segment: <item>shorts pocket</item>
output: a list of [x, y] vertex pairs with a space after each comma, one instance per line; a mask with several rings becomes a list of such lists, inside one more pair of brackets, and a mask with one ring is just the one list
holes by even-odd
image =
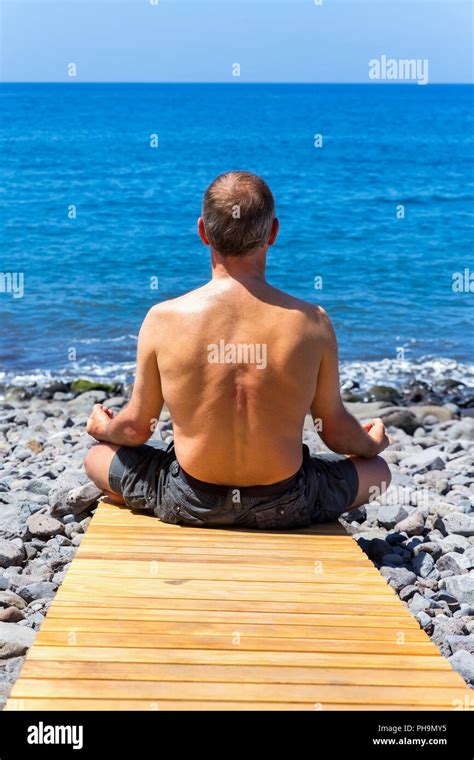
[[156, 517], [158, 517], [161, 521], [174, 524], [178, 524], [180, 520], [181, 505], [176, 500], [168, 488], [160, 502], [156, 507], [154, 511]]
[[293, 495], [289, 494], [274, 502], [270, 505], [255, 511], [255, 517], [258, 529], [275, 530], [280, 530], [305, 527], [311, 525], [311, 519], [307, 507], [304, 492], [304, 488], [297, 490]]

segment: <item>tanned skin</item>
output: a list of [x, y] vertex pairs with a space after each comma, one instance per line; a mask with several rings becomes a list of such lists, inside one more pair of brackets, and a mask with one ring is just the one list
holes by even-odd
[[[241, 256], [222, 256], [211, 247], [212, 277], [207, 284], [178, 298], [158, 304], [148, 312], [139, 333], [136, 377], [130, 402], [115, 416], [104, 406], [95, 404], [86, 429], [102, 445], [91, 447], [85, 461], [86, 470], [97, 485], [116, 499], [110, 488], [108, 476], [111, 459], [119, 446], [139, 446], [147, 441], [165, 402], [172, 417], [176, 458], [187, 473], [205, 482], [235, 486], [271, 484], [292, 476], [300, 467], [302, 460], [302, 433], [305, 416], [308, 412], [317, 420], [320, 437], [332, 451], [353, 457], [359, 476], [359, 491], [352, 507], [367, 502], [372, 488], [384, 488], [390, 483], [390, 471], [384, 460], [378, 456], [389, 443], [382, 421], [376, 418], [363, 426], [345, 409], [340, 396], [337, 341], [330, 319], [322, 307], [302, 301], [270, 285], [265, 278], [266, 254], [277, 238], [278, 224], [276, 218], [268, 242]], [[266, 366], [261, 368], [255, 363], [209, 363], [209, 346], [223, 340], [228, 344], [258, 344], [266, 347]], [[197, 228], [202, 242], [209, 245], [203, 221], [200, 217]]]

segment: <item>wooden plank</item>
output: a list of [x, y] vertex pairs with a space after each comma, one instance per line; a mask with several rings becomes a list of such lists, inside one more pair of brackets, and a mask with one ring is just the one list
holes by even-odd
[[66, 590], [78, 589], [80, 595], [100, 592], [107, 588], [107, 592], [114, 596], [121, 595], [142, 595], [175, 596], [179, 586], [179, 597], [214, 599], [218, 598], [259, 599], [263, 601], [272, 593], [278, 600], [316, 601], [319, 597], [317, 586], [321, 585], [326, 597], [335, 598], [331, 595], [343, 594], [347, 597], [359, 598], [362, 604], [364, 599], [383, 602], [388, 596], [383, 587], [376, 586], [368, 590], [362, 585], [351, 594], [351, 585], [349, 577], [344, 583], [330, 583], [320, 580], [315, 576], [314, 581], [305, 583], [237, 581], [204, 579], [198, 580], [179, 578], [162, 579], [151, 576], [145, 579], [123, 576], [118, 578], [104, 570], [100, 577], [75, 572], [72, 566], [62, 584]]
[[99, 679], [30, 679], [22, 676], [13, 687], [12, 698], [42, 697], [87, 698], [93, 695], [97, 698], [108, 699], [136, 699], [215, 700], [220, 698], [234, 701], [277, 702], [303, 702], [316, 703], [333, 702], [357, 704], [393, 701], [397, 704], [406, 705], [444, 706], [451, 708], [464, 697], [465, 690], [459, 687], [389, 686], [302, 684], [258, 684], [245, 682], [245, 688], [241, 683], [199, 682], [124, 681]]
[[35, 646], [57, 645], [68, 646], [85, 646], [102, 648], [110, 646], [121, 647], [168, 648], [233, 649], [237, 646], [241, 649], [256, 651], [331, 652], [375, 653], [395, 654], [403, 650], [404, 654], [433, 655], [440, 650], [428, 640], [424, 641], [398, 643], [395, 632], [392, 641], [346, 639], [317, 639], [241, 636], [238, 630], [227, 635], [183, 634], [177, 639], [176, 635], [164, 634], [143, 634], [137, 631], [132, 635], [120, 632], [109, 633], [91, 632], [75, 632], [70, 629], [63, 631], [49, 631], [42, 628], [36, 637]]
[[292, 532], [233, 529], [199, 529], [161, 523], [150, 515], [135, 513], [105, 501], [101, 503], [27, 657], [6, 709], [174, 710], [409, 709], [456, 709], [472, 697], [460, 676], [455, 673], [352, 538], [337, 524], [311, 527]]
[[[322, 704], [313, 705], [308, 703], [256, 702], [204, 701], [163, 700], [155, 701], [137, 699], [133, 700], [105, 699], [24, 698], [20, 699], [10, 699], [4, 710], [48, 711], [141, 711], [248, 711], [313, 711], [323, 709]], [[350, 704], [331, 703], [325, 702], [324, 711], [394, 711], [423, 711], [427, 709], [424, 705], [412, 706], [389, 704]], [[430, 711], [445, 711], [445, 706], [430, 706]]]
[[[163, 602], [187, 605], [196, 601], [200, 601], [211, 607], [225, 601], [231, 609], [236, 609], [239, 605], [245, 609], [251, 609], [254, 602], [262, 603], [268, 601], [268, 595], [259, 584], [256, 588], [234, 584], [201, 584], [188, 582], [184, 587], [179, 580], [176, 584], [171, 580], [153, 586], [130, 582], [111, 585], [98, 582], [94, 584], [77, 577], [74, 583], [67, 583], [69, 576], [69, 572], [58, 594], [63, 590], [61, 598], [67, 598], [74, 603], [82, 601], [91, 603], [91, 599], [106, 603], [108, 599], [117, 606], [132, 598], [140, 606], [145, 605], [151, 594]], [[381, 595], [367, 595], [360, 589], [351, 593], [349, 587], [345, 586], [345, 591], [331, 587], [318, 593], [296, 593], [291, 590], [273, 592], [273, 599], [267, 602], [273, 604], [282, 603], [294, 610], [298, 604], [300, 609], [313, 610], [318, 603], [328, 606], [333, 604], [354, 603], [361, 609], [366, 605], [372, 608], [377, 607], [384, 615], [386, 609], [400, 611], [400, 605], [396, 605], [397, 600]]]
[[185, 621], [149, 621], [141, 620], [138, 627], [136, 620], [107, 620], [70, 618], [66, 620], [49, 617], [42, 626], [42, 632], [66, 631], [71, 632], [114, 633], [118, 630], [124, 634], [145, 634], [178, 636], [182, 638], [200, 635], [234, 637], [237, 630], [240, 637], [293, 638], [323, 639], [346, 640], [396, 641], [402, 633], [406, 642], [427, 642], [420, 628], [404, 626], [397, 629], [383, 627], [335, 626], [332, 619], [320, 626], [273, 624], [245, 624], [237, 619], [232, 623], [205, 622], [201, 620]]
[[367, 569], [366, 563], [362, 558], [354, 560], [347, 555], [318, 552], [317, 559], [314, 553], [305, 557], [291, 555], [287, 557], [280, 556], [262, 557], [262, 551], [254, 550], [253, 554], [243, 554], [244, 549], [234, 550], [228, 554], [204, 551], [199, 552], [195, 549], [179, 552], [175, 549], [169, 549], [146, 547], [130, 547], [124, 546], [120, 549], [116, 549], [111, 545], [102, 547], [97, 550], [89, 546], [88, 550], [84, 550], [76, 556], [82, 560], [126, 560], [184, 564], [193, 563], [205, 563], [213, 566], [224, 563], [228, 566], [235, 564], [241, 566], [287, 568], [304, 568], [313, 574], [315, 562], [321, 562], [325, 567], [334, 568], [340, 567], [343, 563], [345, 568], [352, 568]]
[[[333, 595], [320, 593], [318, 603], [292, 601], [288, 602], [267, 599], [264, 606], [261, 602], [253, 600], [201, 599], [152, 597], [148, 596], [138, 597], [96, 595], [92, 597], [79, 594], [75, 589], [70, 593], [61, 586], [55, 598], [54, 608], [72, 605], [76, 608], [89, 607], [96, 609], [112, 609], [121, 608], [125, 603], [130, 610], [199, 610], [204, 611], [257, 612], [263, 614], [275, 612], [287, 612], [301, 615], [314, 614], [349, 614], [358, 616], [369, 615], [380, 615], [381, 609], [383, 613], [380, 619], [384, 620], [389, 616], [400, 617], [400, 602], [395, 596], [387, 600], [365, 601], [363, 606], [351, 596], [346, 600], [339, 595], [336, 601]], [[410, 615], [410, 621], [417, 623]]]
[[[45, 678], [49, 680], [56, 679], [132, 680], [157, 681], [162, 682], [169, 681], [253, 683], [289, 683], [358, 685], [370, 685], [431, 686], [435, 687], [452, 686], [452, 672], [447, 670], [432, 671], [428, 669], [408, 671], [377, 668], [352, 668], [279, 666], [247, 665], [165, 664], [136, 663], [132, 670], [128, 663], [109, 663], [90, 661], [77, 662], [28, 660], [21, 675], [30, 679]], [[459, 686], [464, 685], [459, 677]]]
[[332, 627], [351, 626], [365, 628], [376, 627], [385, 628], [402, 627], [420, 630], [416, 621], [406, 617], [366, 615], [332, 613], [326, 608], [327, 614], [296, 614], [286, 613], [202, 610], [174, 609], [149, 609], [118, 607], [67, 606], [63, 603], [53, 605], [48, 614], [48, 620], [58, 619], [65, 622], [71, 620], [114, 620], [116, 627], [119, 622], [130, 621], [184, 621], [229, 623], [230, 622], [266, 624], [280, 624], [297, 626], [320, 625], [326, 626], [329, 621]]
[[29, 651], [27, 660], [52, 660], [77, 662], [90, 661], [103, 662], [149, 663], [206, 664], [266, 665], [285, 666], [349, 668], [419, 670], [449, 670], [452, 677], [461, 678], [451, 670], [448, 660], [439, 656], [438, 650], [435, 655], [408, 655], [404, 651], [393, 654], [383, 654], [340, 652], [331, 653], [330, 658], [326, 653], [316, 652], [254, 651], [248, 650], [152, 648], [134, 647], [97, 647], [79, 646], [69, 644], [36, 646]]
[[370, 568], [351, 568], [349, 577], [347, 569], [338, 564], [335, 568], [325, 564], [307, 568], [282, 568], [278, 566], [261, 567], [210, 563], [164, 563], [153, 560], [136, 562], [124, 560], [82, 560], [78, 557], [68, 576], [70, 578], [77, 576], [96, 578], [99, 571], [102, 578], [107, 577], [119, 580], [124, 578], [146, 580], [175, 580], [236, 581], [243, 581], [254, 584], [271, 583], [298, 584], [296, 588], [305, 591], [313, 587], [315, 583], [335, 584], [347, 587], [353, 586], [356, 581], [360, 581], [372, 594], [377, 593], [386, 594], [385, 581], [373, 576]]
[[379, 588], [385, 592], [386, 580], [380, 575], [374, 575], [371, 567], [354, 565], [347, 567], [344, 560], [316, 560], [303, 566], [293, 565], [273, 565], [270, 561], [265, 565], [253, 564], [249, 567], [226, 562], [209, 561], [204, 564], [191, 561], [186, 557], [182, 557], [177, 563], [167, 558], [159, 563], [154, 556], [137, 560], [116, 559], [105, 553], [100, 559], [85, 559], [81, 556], [77, 556], [74, 565], [74, 572], [86, 575], [96, 575], [98, 570], [103, 570], [105, 561], [107, 572], [117, 578], [149, 578], [150, 576], [160, 578], [179, 578], [199, 580], [231, 580], [259, 582], [264, 581], [281, 581], [285, 583], [304, 583], [325, 582], [326, 575], [329, 582], [336, 581], [342, 583], [349, 582], [354, 578], [359, 578], [371, 586]]

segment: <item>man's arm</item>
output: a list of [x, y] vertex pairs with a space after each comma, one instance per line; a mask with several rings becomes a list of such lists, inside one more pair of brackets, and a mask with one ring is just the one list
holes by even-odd
[[364, 457], [369, 458], [375, 456], [385, 449], [389, 443], [382, 420], [377, 419], [363, 427], [345, 408], [341, 399], [340, 390], [337, 341], [335, 333], [328, 315], [323, 310], [324, 330], [324, 343], [315, 396], [311, 408], [312, 418], [320, 420], [320, 428], [318, 432], [324, 443], [332, 450], [337, 453]]
[[137, 446], [147, 441], [152, 433], [154, 420], [158, 419], [163, 405], [163, 399], [157, 361], [156, 349], [157, 337], [159, 326], [159, 318], [156, 312], [152, 307], [146, 316], [139, 333], [138, 339], [136, 375], [131, 398], [127, 406], [112, 418], [111, 413], [100, 405], [96, 404], [87, 424], [87, 432], [99, 441], [125, 446]]

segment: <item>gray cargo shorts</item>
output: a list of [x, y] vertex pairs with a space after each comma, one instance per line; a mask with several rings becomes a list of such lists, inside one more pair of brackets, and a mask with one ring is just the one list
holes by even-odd
[[269, 530], [300, 528], [315, 523], [336, 521], [340, 515], [346, 512], [355, 499], [358, 489], [358, 474], [355, 466], [349, 458], [335, 461], [321, 457], [311, 457], [307, 446], [303, 443], [303, 462], [299, 471], [291, 478], [269, 485], [245, 487], [236, 487], [211, 484], [193, 478], [181, 468], [176, 458], [173, 444], [167, 445], [159, 441], [136, 447], [122, 447], [118, 449], [111, 463], [109, 474], [110, 487], [113, 492], [121, 494], [128, 507], [155, 515], [164, 522], [201, 527], [216, 527], [235, 526]]

